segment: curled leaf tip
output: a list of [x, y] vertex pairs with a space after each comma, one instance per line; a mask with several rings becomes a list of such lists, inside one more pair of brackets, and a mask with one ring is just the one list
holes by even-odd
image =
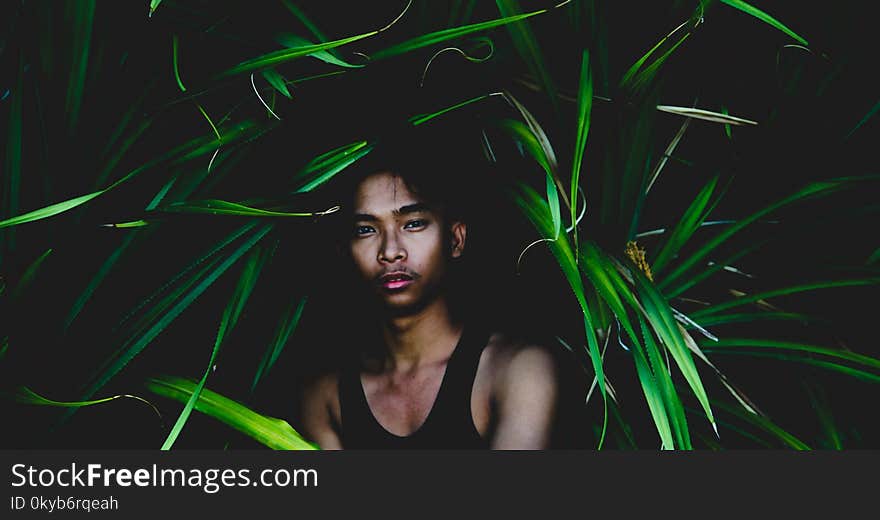
[[337, 205], [326, 210], [320, 212], [316, 212], [315, 215], [317, 216], [321, 216], [334, 213], [340, 210], [341, 208], [342, 207]]

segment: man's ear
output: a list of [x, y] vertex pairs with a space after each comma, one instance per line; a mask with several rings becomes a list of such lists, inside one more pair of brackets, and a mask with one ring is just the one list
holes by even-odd
[[452, 236], [451, 245], [451, 249], [452, 258], [458, 258], [463, 254], [466, 238], [467, 230], [467, 226], [464, 222], [456, 221], [452, 223], [450, 231]]

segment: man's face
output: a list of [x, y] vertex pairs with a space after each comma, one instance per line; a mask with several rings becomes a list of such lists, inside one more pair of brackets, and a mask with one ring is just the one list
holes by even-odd
[[450, 225], [443, 221], [441, 214], [408, 188], [401, 178], [389, 172], [380, 172], [367, 177], [357, 188], [353, 201], [354, 219], [350, 244], [350, 250], [356, 269], [388, 311], [404, 313], [420, 309], [440, 294], [449, 259], [460, 256], [463, 249], [466, 229], [462, 222], [454, 222]]

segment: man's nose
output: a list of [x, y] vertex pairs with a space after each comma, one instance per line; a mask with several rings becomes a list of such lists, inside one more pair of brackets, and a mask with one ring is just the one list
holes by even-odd
[[406, 251], [397, 234], [392, 232], [385, 234], [379, 250], [378, 260], [381, 262], [394, 262], [406, 259]]

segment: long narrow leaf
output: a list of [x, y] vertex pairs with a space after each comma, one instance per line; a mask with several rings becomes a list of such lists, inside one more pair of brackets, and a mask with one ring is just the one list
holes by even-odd
[[774, 297], [782, 296], [820, 289], [874, 285], [880, 284], [880, 278], [866, 278], [862, 279], [837, 280], [805, 284], [757, 293], [714, 305], [695, 311], [691, 315], [695, 320], [721, 311]]
[[307, 300], [307, 298], [303, 296], [295, 306], [291, 305], [283, 315], [272, 341], [262, 357], [258, 368], [251, 385], [251, 392], [253, 392], [261, 379], [266, 374], [271, 370], [286, 344], [290, 336], [296, 328], [298, 324]]
[[712, 405], [720, 409], [750, 423], [771, 434], [788, 446], [797, 450], [810, 450], [808, 445], [770, 420], [717, 400], [713, 400]]
[[22, 386], [17, 388], [13, 395], [13, 399], [19, 403], [32, 405], [68, 408], [77, 408], [96, 405], [105, 403], [120, 399], [132, 399], [147, 404], [161, 419], [161, 414], [151, 402], [141, 397], [128, 394], [115, 395], [110, 397], [85, 401], [60, 401], [49, 399], [35, 392], [27, 387]]
[[765, 12], [741, 0], [721, 0], [721, 2], [746, 13], [768, 24], [790, 36], [805, 46], [810, 45], [805, 39]]
[[68, 10], [67, 14], [70, 19], [73, 33], [69, 46], [72, 55], [70, 76], [66, 92], [65, 107], [68, 120], [68, 129], [72, 130], [77, 124], [84, 94], [89, 60], [93, 23], [96, 4], [95, 0], [83, 0], [67, 4]]
[[880, 359], [853, 352], [848, 350], [838, 349], [796, 342], [759, 338], [723, 338], [718, 341], [704, 344], [704, 349], [716, 351], [729, 351], [734, 352], [738, 349], [754, 349], [818, 354], [832, 358], [839, 359], [862, 365], [880, 371]]
[[[520, 20], [508, 24], [505, 26], [518, 53], [534, 76], [538, 78], [548, 98], [555, 108], [558, 102], [557, 92], [541, 51], [539, 43], [527, 20]], [[522, 12], [516, 0], [495, 0], [501, 16], [510, 17]]]
[[243, 269], [233, 294], [224, 311], [209, 361], [205, 371], [195, 388], [161, 447], [162, 450], [170, 450], [182, 430], [190, 415], [192, 410], [202, 391], [224, 341], [237, 322], [243, 308], [252, 292], [267, 257], [260, 249], [254, 249]]
[[281, 64], [291, 60], [311, 55], [315, 53], [344, 45], [364, 39], [379, 33], [378, 30], [361, 34], [328, 42], [316, 44], [307, 44], [280, 50], [269, 53], [254, 59], [248, 60], [220, 74], [219, 78], [255, 71]]
[[493, 20], [446, 29], [422, 35], [379, 51], [373, 54], [372, 58], [377, 60], [392, 57], [435, 44], [464, 36], [475, 32], [482, 31], [529, 18], [547, 12], [547, 8], [542, 10], [501, 18]]
[[658, 283], [659, 288], [664, 289], [697, 263], [702, 260], [711, 252], [739, 231], [768, 214], [787, 205], [810, 198], [828, 195], [848, 187], [846, 182], [839, 180], [812, 183], [792, 194], [738, 221], [697, 250]]
[[[134, 233], [129, 233], [125, 237], [120, 245], [109, 255], [105, 259], [101, 266], [83, 291], [77, 298], [69, 310], [64, 322], [64, 330], [67, 331], [84, 307], [87, 302], [92, 296], [117, 262], [138, 236], [143, 236], [142, 234]], [[146, 208], [147, 211], [154, 209], [166, 195], [178, 177], [174, 177], [165, 184], [148, 204]]]
[[157, 211], [181, 213], [188, 213], [258, 217], [311, 217], [323, 215], [336, 211], [338, 207], [322, 211], [312, 212], [285, 212], [265, 210], [227, 201], [212, 199], [177, 203], [157, 208]]
[[577, 227], [576, 222], [579, 182], [585, 148], [590, 126], [593, 92], [592, 76], [588, 50], [584, 49], [582, 53], [581, 68], [577, 100], [577, 126], [572, 165], [571, 184], [569, 195], [571, 204], [570, 221], [574, 231], [575, 245], [577, 249]]
[[[676, 446], [685, 449], [691, 449], [692, 445], [685, 415], [684, 410], [671, 378], [669, 368], [663, 359], [661, 353], [643, 316], [639, 315], [639, 320], [645, 346], [652, 372], [658, 385], [669, 419], [671, 430], [675, 434]], [[672, 449], [672, 445], [666, 449]]]
[[97, 197], [105, 192], [105, 190], [100, 190], [89, 194], [81, 196], [48, 206], [14, 217], [0, 221], [0, 228], [31, 222], [47, 218], [56, 215], [74, 208], [86, 203]]
[[703, 187], [679, 220], [658, 254], [651, 266], [652, 273], [656, 276], [678, 252], [700, 226], [707, 216], [706, 208], [718, 182], [719, 177], [715, 176]]
[[103, 386], [121, 370], [187, 308], [231, 266], [254, 246], [272, 229], [272, 225], [267, 224], [258, 228], [234, 251], [204, 274], [197, 285], [185, 294], [155, 322], [146, 329], [128, 340], [106, 364], [82, 393], [82, 399], [87, 399]]
[[[317, 447], [307, 441], [284, 420], [262, 415], [239, 403], [223, 396], [205, 387], [194, 406], [195, 409], [218, 420], [247, 435], [269, 448], [279, 450], [311, 450]], [[162, 376], [148, 379], [146, 385], [149, 390], [159, 395], [183, 402], [187, 401], [193, 393], [195, 383], [189, 380], [170, 376]]]
[[533, 189], [524, 183], [518, 183], [518, 191], [508, 191], [508, 195], [532, 223], [543, 237], [548, 240], [548, 244], [579, 304], [584, 318], [585, 333], [591, 361], [601, 394], [605, 403], [602, 434], [600, 438], [599, 448], [602, 446], [607, 425], [607, 393], [602, 359], [595, 330], [593, 314], [587, 304], [583, 282], [579, 274], [576, 259], [568, 243], [566, 235], [562, 235], [556, 240], [552, 240], [553, 224], [549, 216], [549, 207]]
[[[354, 69], [364, 67], [364, 64], [354, 64], [346, 61], [332, 54], [327, 50], [321, 50], [308, 55], [312, 57], [329, 64], [341, 67]], [[316, 44], [304, 38], [291, 34], [280, 34], [276, 39], [278, 42], [286, 47], [293, 49], [316, 45]]]
[[671, 354], [680, 370], [703, 408], [710, 423], [715, 427], [715, 422], [703, 384], [694, 364], [693, 359], [677, 325], [667, 302], [653, 285], [636, 268], [632, 271], [637, 290], [646, 312], [646, 317], [651, 326]]

